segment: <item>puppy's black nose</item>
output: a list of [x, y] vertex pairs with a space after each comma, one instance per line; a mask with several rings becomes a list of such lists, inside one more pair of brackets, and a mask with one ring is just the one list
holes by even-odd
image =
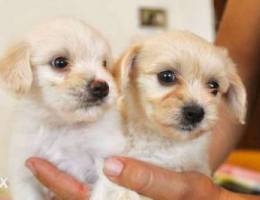
[[190, 124], [197, 124], [197, 123], [201, 122], [204, 117], [205, 111], [204, 113], [204, 109], [201, 106], [197, 105], [191, 105], [183, 107], [182, 111], [183, 113], [184, 120]]
[[89, 90], [91, 94], [94, 98], [101, 99], [105, 98], [109, 93], [109, 86], [105, 81], [97, 80], [93, 80], [89, 85]]

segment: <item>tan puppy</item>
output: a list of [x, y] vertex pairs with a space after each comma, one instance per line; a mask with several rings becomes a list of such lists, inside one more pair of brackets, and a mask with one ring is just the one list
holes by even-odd
[[[234, 63], [228, 56], [226, 49], [215, 47], [196, 35], [186, 32], [171, 32], [151, 38], [129, 49], [121, 61], [119, 68], [116, 69], [115, 73], [121, 85], [121, 92], [125, 98], [124, 103], [131, 107], [131, 109], [122, 108], [128, 113], [127, 117], [129, 120], [133, 110], [137, 117], [144, 122], [148, 122], [148, 127], [152, 127], [157, 129], [165, 136], [177, 140], [185, 140], [194, 138], [211, 129], [217, 118], [217, 109], [220, 99], [224, 95], [231, 108], [241, 123], [244, 123], [244, 119], [246, 114], [246, 94], [245, 89], [236, 71]], [[187, 111], [187, 107], [196, 106], [193, 111], [201, 114], [200, 117], [196, 115], [194, 119], [186, 119], [185, 114], [192, 114]]]
[[[122, 102], [121, 108], [127, 125], [127, 133], [128, 147], [126, 155], [150, 162], [165, 168], [179, 171], [188, 170], [195, 170], [210, 176], [211, 171], [208, 164], [208, 152], [207, 148], [210, 134], [215, 123], [218, 118], [218, 106], [222, 99], [227, 102], [229, 106], [241, 123], [244, 123], [246, 112], [246, 94], [245, 89], [236, 71], [235, 66], [231, 59], [229, 58], [226, 50], [221, 48], [216, 47], [197, 36], [188, 32], [177, 31], [166, 33], [151, 38], [130, 48], [121, 59], [114, 72], [119, 84], [121, 88]], [[111, 192], [112, 196], [102, 199], [129, 199], [133, 200], [143, 198], [135, 193], [122, 188], [116, 187], [117, 192]]]

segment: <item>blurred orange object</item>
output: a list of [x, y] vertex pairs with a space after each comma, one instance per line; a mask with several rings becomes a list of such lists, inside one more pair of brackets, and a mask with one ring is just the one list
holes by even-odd
[[254, 170], [260, 172], [260, 151], [242, 150], [235, 150], [237, 151], [233, 151], [228, 158], [225, 163], [249, 169]]

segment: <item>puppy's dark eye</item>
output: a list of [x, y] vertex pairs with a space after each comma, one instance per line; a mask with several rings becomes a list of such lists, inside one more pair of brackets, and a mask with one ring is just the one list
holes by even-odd
[[105, 68], [107, 68], [108, 63], [107, 60], [103, 60], [102, 62], [102, 66]]
[[68, 63], [68, 59], [64, 57], [58, 57], [56, 58], [51, 62], [51, 66], [58, 69], [65, 69], [63, 68], [67, 67]]
[[217, 94], [219, 90], [219, 83], [217, 81], [213, 80], [212, 80], [207, 83], [207, 84], [209, 88], [210, 89], [212, 94], [214, 95], [218, 95]]
[[175, 72], [174, 72], [170, 70], [165, 70], [167, 71], [163, 71], [158, 74], [157, 75], [159, 82], [164, 85], [170, 85], [176, 82], [176, 76]]

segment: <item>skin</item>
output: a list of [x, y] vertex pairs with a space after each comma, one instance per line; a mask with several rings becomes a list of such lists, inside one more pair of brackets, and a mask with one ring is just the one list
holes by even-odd
[[[260, 197], [238, 194], [227, 191], [217, 186], [207, 177], [196, 172], [186, 172], [178, 173], [168, 170], [140, 161], [123, 157], [114, 157], [106, 160], [105, 165], [104, 172], [110, 180], [125, 187], [127, 187], [155, 200], [191, 200], [189, 199], [198, 200], [206, 199], [215, 200], [260, 200]], [[88, 200], [90, 194], [88, 185], [81, 183], [68, 175], [59, 170], [49, 162], [40, 158], [29, 158], [26, 163], [27, 166], [39, 181], [41, 183], [46, 186], [58, 196], [54, 199], [65, 200]]]
[[[178, 173], [171, 171], [139, 161], [133, 159], [120, 157], [114, 157], [106, 160], [104, 171], [110, 180], [116, 183], [134, 190], [144, 195], [152, 198], [156, 200], [167, 200], [174, 199], [179, 200], [191, 199], [195, 200], [208, 199], [212, 200], [216, 199], [221, 200], [260, 200], [260, 196], [251, 196], [232, 193], [216, 186], [210, 179], [196, 172], [186, 172]], [[260, 67], [260, 56], [260, 0], [229, 0], [217, 37], [216, 44], [220, 46], [224, 46], [228, 48], [231, 56], [238, 65], [238, 69], [248, 91], [249, 103], [249, 109], [248, 120], [250, 120], [252, 109], [255, 103], [256, 92], [256, 87], [259, 83]], [[27, 160], [26, 165], [40, 182], [56, 194], [57, 199], [66, 200], [85, 200], [89, 198], [89, 189], [88, 185], [81, 183], [58, 169], [47, 161], [39, 158], [31, 158]], [[236, 124], [227, 117], [225, 105], [221, 109], [221, 119], [216, 127], [209, 153], [211, 158], [210, 163], [214, 170], [221, 164], [228, 154], [234, 147], [242, 134], [244, 128]]]
[[38, 158], [31, 158], [26, 161], [26, 165], [31, 171], [38, 180], [41, 183], [47, 187], [51, 191], [56, 195], [56, 199], [65, 200], [79, 200], [88, 199], [89, 197], [90, 191], [88, 186], [78, 181], [74, 178], [59, 170], [56, 167], [46, 160], [45, 160]]

